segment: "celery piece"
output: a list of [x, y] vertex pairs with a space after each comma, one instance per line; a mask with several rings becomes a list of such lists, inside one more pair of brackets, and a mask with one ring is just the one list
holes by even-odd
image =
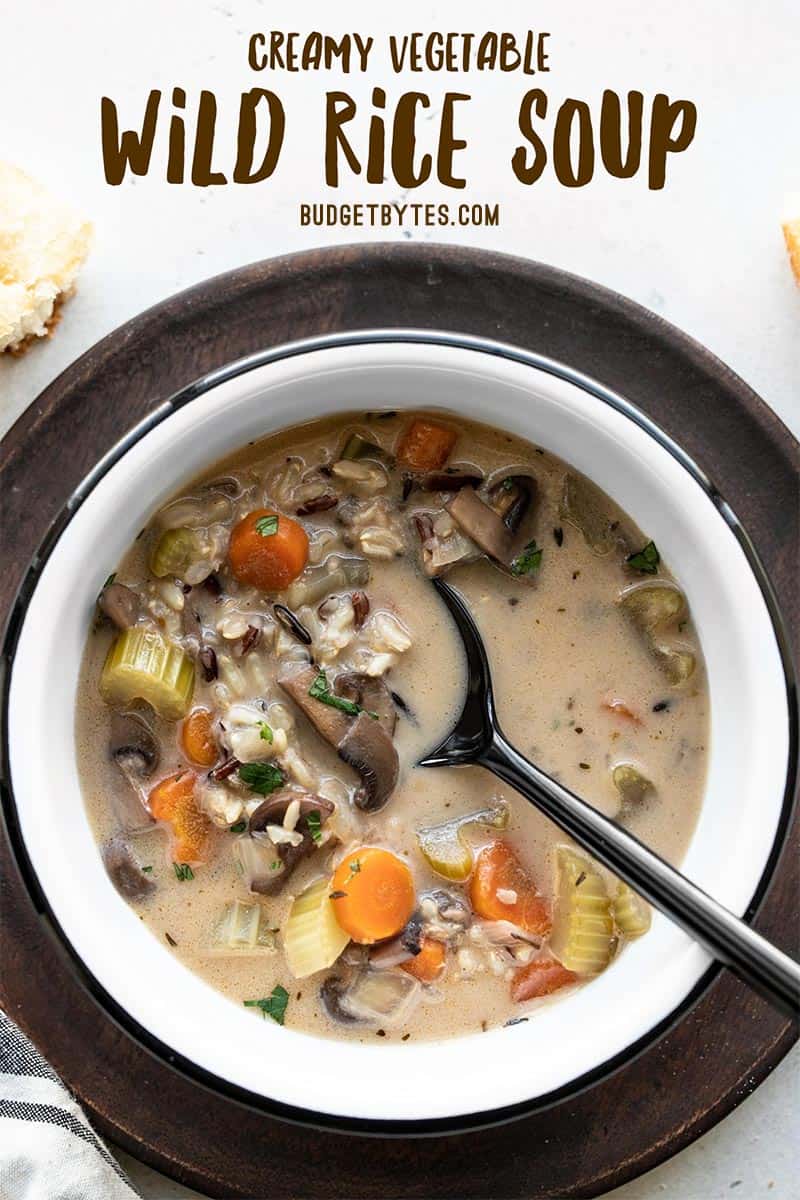
[[696, 668], [696, 657], [690, 650], [675, 648], [663, 645], [657, 645], [652, 647], [652, 653], [667, 679], [674, 686], [678, 686], [686, 681], [693, 675]]
[[387, 456], [380, 446], [364, 437], [357, 432], [353, 432], [347, 439], [341, 451], [340, 460], [355, 461], [366, 458], [381, 460]]
[[625, 613], [637, 628], [642, 632], [649, 635], [677, 621], [685, 612], [686, 604], [683, 592], [673, 584], [666, 582], [636, 584], [622, 592], [619, 598], [619, 603]]
[[647, 778], [632, 763], [619, 763], [612, 770], [612, 780], [620, 796], [624, 807], [640, 803], [648, 793], [654, 790], [652, 782]]
[[613, 520], [608, 510], [608, 500], [599, 488], [581, 476], [569, 474], [565, 476], [559, 511], [562, 518], [580, 531], [591, 551], [598, 556], [604, 556], [611, 552], [617, 542], [617, 538]]
[[651, 923], [651, 913], [649, 905], [625, 883], [620, 881], [614, 898], [613, 911], [616, 924], [619, 930], [628, 938], [638, 937], [649, 930]]
[[329, 879], [322, 879], [313, 884], [294, 900], [283, 934], [284, 949], [289, 967], [295, 978], [303, 978], [332, 966], [347, 945], [350, 939], [337, 922], [330, 897], [331, 883]]
[[181, 648], [168, 640], [153, 626], [137, 625], [121, 632], [110, 648], [100, 677], [99, 690], [105, 702], [113, 706], [121, 706], [140, 699], [148, 702], [160, 716], [167, 720], [175, 721], [185, 716], [190, 707], [194, 686], [194, 664]]
[[473, 852], [463, 835], [470, 826], [479, 825], [502, 829], [508, 825], [508, 809], [504, 804], [466, 814], [438, 825], [418, 830], [416, 835], [422, 853], [429, 865], [436, 873], [453, 882], [463, 882], [470, 875], [473, 865]]
[[152, 574], [160, 578], [171, 575], [182, 577], [194, 559], [201, 556], [202, 548], [197, 534], [189, 528], [179, 527], [166, 530], [161, 536], [152, 551], [149, 563]]
[[236, 900], [225, 906], [215, 929], [211, 952], [217, 955], [231, 954], [242, 955], [256, 955], [273, 953], [276, 947], [275, 932], [269, 925], [263, 909], [258, 903], [246, 903]]
[[589, 860], [562, 846], [557, 850], [558, 880], [555, 917], [550, 940], [550, 949], [564, 966], [580, 975], [596, 975], [606, 967], [612, 956], [614, 941], [614, 924], [611, 913], [611, 903], [602, 877]]

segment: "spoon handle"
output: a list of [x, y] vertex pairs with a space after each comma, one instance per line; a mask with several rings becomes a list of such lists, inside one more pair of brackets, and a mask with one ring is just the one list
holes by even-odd
[[477, 761], [528, 799], [589, 852], [735, 972], [742, 979], [796, 1020], [800, 1009], [800, 965], [743, 922], [614, 821], [608, 819], [522, 756], [495, 726], [491, 743]]

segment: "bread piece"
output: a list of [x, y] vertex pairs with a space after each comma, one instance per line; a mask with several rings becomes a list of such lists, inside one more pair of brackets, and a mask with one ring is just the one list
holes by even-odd
[[0, 351], [20, 352], [36, 338], [45, 336], [58, 320], [57, 305], [72, 292], [77, 274], [87, 254], [91, 236], [91, 225], [81, 220], [74, 211], [55, 198], [41, 185], [14, 166], [0, 161]]
[[783, 223], [783, 231], [790, 260], [796, 281], [800, 286], [800, 217]]

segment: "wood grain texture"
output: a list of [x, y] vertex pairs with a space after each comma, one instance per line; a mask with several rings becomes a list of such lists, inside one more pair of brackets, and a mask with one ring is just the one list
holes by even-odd
[[[53, 516], [89, 468], [130, 426], [178, 388], [237, 357], [294, 339], [326, 332], [392, 326], [444, 329], [496, 338], [566, 362], [626, 396], [660, 423], [703, 467], [741, 517], [770, 573], [797, 648], [798, 634], [798, 449], [785, 427], [743, 382], [700, 346], [652, 314], [593, 284], [524, 260], [456, 247], [377, 245], [321, 250], [260, 263], [207, 282], [156, 306], [99, 343], [57, 379], [15, 425], [3, 442], [0, 475], [3, 570], [0, 574], [0, 616], [5, 617], [25, 568]], [[255, 1112], [192, 1083], [138, 1045], [110, 1019], [84, 989], [25, 891], [5, 835], [0, 840], [0, 1003], [37, 1043], [89, 1111], [100, 1130], [152, 1165], [212, 1195], [231, 1197], [461, 1197], [589, 1197], [634, 1177], [690, 1143], [739, 1103], [784, 1056], [796, 1036], [789, 1024], [725, 972], [675, 1026], [634, 1060], [582, 1093], [500, 1128], [423, 1140], [366, 1138], [305, 1130]], [[755, 925], [784, 948], [797, 953], [799, 838], [797, 818]], [[475, 1102], [480, 1108], [480, 1079], [474, 1080]]]

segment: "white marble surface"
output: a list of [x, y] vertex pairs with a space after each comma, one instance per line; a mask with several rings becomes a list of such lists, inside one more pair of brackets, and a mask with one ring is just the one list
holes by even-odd
[[[756, 6], [740, 0], [640, 0], [504, 3], [502, 28], [549, 30], [550, 74], [528, 81], [514, 74], [392, 78], [379, 55], [369, 77], [254, 75], [246, 64], [246, 36], [273, 28], [371, 33], [378, 41], [389, 31], [487, 28], [487, 7], [472, 0], [455, 5], [408, 0], [396, 11], [365, 3], [285, 2], [152, 0], [110, 5], [99, 0], [76, 0], [68, 6], [32, 0], [4, 9], [0, 75], [0, 154], [34, 173], [75, 202], [96, 224], [95, 250], [55, 337], [20, 360], [0, 360], [0, 429], [5, 429], [76, 356], [124, 320], [182, 287], [248, 261], [328, 242], [405, 238], [403, 230], [300, 229], [296, 212], [300, 201], [389, 201], [399, 198], [397, 186], [349, 183], [333, 194], [322, 185], [321, 117], [325, 88], [340, 85], [364, 102], [373, 83], [385, 84], [390, 98], [411, 85], [429, 91], [435, 101], [447, 87], [472, 94], [457, 131], [470, 142], [460, 161], [469, 179], [466, 199], [501, 203], [501, 227], [410, 231], [413, 239], [454, 241], [522, 254], [591, 277], [645, 304], [692, 334], [726, 361], [800, 434], [800, 296], [788, 269], [778, 222], [792, 204], [800, 215], [800, 160], [797, 153], [797, 115], [800, 104], [800, 13], [795, 0]], [[597, 101], [604, 87], [693, 98], [700, 112], [695, 143], [671, 163], [666, 189], [652, 194], [641, 179], [621, 183], [597, 176], [588, 188], [566, 191], [548, 177], [530, 189], [515, 182], [507, 165], [515, 140], [515, 113], [524, 90], [543, 85], [555, 106], [567, 95]], [[220, 166], [231, 166], [230, 132], [240, 90], [272, 86], [287, 104], [287, 140], [278, 172], [264, 185], [201, 190], [167, 185], [158, 173], [110, 189], [104, 182], [99, 147], [99, 97], [113, 95], [125, 121], [139, 117], [148, 88], [180, 84], [193, 99], [201, 86], [213, 89], [220, 99]], [[693, 1200], [728, 1196], [786, 1198], [796, 1194], [800, 1060], [796, 1052], [757, 1093], [711, 1133], [667, 1164], [615, 1194], [622, 1200], [648, 1200], [661, 1194]], [[144, 1196], [159, 1200], [188, 1193], [122, 1156]], [[428, 183], [412, 199], [439, 201], [454, 197]]]

